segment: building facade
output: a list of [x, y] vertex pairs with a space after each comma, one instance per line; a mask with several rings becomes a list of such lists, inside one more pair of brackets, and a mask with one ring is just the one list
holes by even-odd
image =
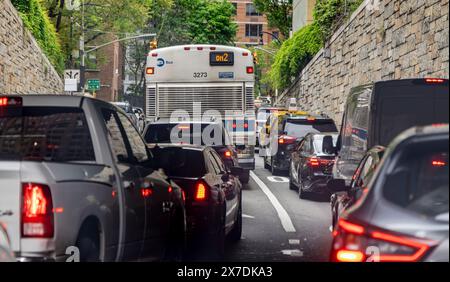
[[313, 15], [314, 7], [316, 3], [316, 0], [293, 0], [293, 14], [292, 29], [293, 33], [294, 33], [303, 27], [313, 22]]
[[[228, 0], [233, 4], [235, 8], [235, 12], [234, 21], [238, 26], [238, 30], [236, 35], [235, 44], [238, 46], [244, 46], [261, 45], [261, 43], [264, 45], [269, 43], [274, 40], [274, 37], [279, 37], [279, 32], [273, 29], [269, 28], [266, 16], [259, 13], [254, 6], [253, 1], [249, 0]], [[273, 35], [266, 33], [268, 32], [273, 34]], [[262, 43], [261, 40], [261, 33], [262, 35]]]

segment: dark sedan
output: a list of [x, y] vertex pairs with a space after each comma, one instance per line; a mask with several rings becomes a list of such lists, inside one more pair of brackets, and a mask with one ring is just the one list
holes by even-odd
[[334, 146], [336, 145], [338, 134], [336, 133], [311, 133], [306, 135], [302, 142], [295, 148], [292, 154], [289, 174], [290, 184], [290, 189], [294, 190], [298, 190], [300, 198], [305, 198], [309, 193], [330, 195], [331, 194], [327, 187], [327, 181], [331, 178], [335, 155], [334, 150]]
[[159, 165], [166, 173], [174, 181], [183, 189], [186, 203], [188, 242], [192, 245], [200, 244], [214, 254], [214, 257], [221, 258], [224, 253], [226, 236], [233, 241], [240, 241], [242, 230], [242, 186], [239, 180], [234, 175], [240, 173], [241, 168], [235, 167], [227, 168], [218, 153], [210, 147], [204, 147], [188, 145], [167, 145], [154, 147], [152, 151]]
[[[448, 164], [449, 146], [449, 126], [436, 126], [417, 127], [404, 132], [390, 144], [365, 193], [355, 204], [343, 213], [333, 234], [333, 240], [330, 260], [341, 262], [390, 262], [449, 261], [449, 168]], [[330, 180], [329, 186], [337, 190], [345, 190], [345, 180]]]
[[385, 147], [381, 146], [376, 146], [368, 151], [368, 152], [359, 165], [352, 179], [352, 181], [347, 191], [334, 193], [331, 197], [332, 225], [334, 231], [336, 227], [336, 224], [339, 220], [341, 214], [350, 207], [365, 193], [369, 183], [373, 176], [376, 169], [381, 161], [385, 151]]

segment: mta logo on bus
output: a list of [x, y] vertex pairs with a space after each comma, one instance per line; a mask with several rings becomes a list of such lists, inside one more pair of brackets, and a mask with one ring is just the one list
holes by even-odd
[[165, 60], [161, 58], [158, 58], [157, 61], [157, 66], [159, 67], [163, 67], [165, 64]]

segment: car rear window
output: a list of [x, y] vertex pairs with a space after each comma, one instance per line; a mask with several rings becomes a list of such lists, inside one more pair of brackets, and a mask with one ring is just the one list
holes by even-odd
[[194, 150], [175, 147], [171, 148], [156, 148], [152, 150], [155, 158], [155, 163], [159, 165], [165, 172], [168, 176], [181, 177], [191, 177], [195, 178], [202, 177], [206, 174], [205, 162], [204, 159], [203, 152], [199, 150]]
[[[213, 146], [216, 145], [226, 145], [225, 135], [222, 126], [209, 124], [201, 124], [201, 131], [191, 124], [154, 124], [149, 126], [144, 137], [146, 143], [157, 144], [163, 144], [178, 143]], [[215, 135], [216, 132], [218, 136]]]
[[449, 213], [449, 190], [448, 143], [437, 143], [433, 144], [427, 144], [427, 148], [414, 148], [406, 152], [396, 167], [397, 172], [388, 177], [388, 185], [385, 185], [384, 192], [386, 198], [396, 204], [427, 217], [437, 218]]
[[[323, 152], [323, 140], [325, 136], [326, 135], [317, 135], [319, 136], [314, 136], [313, 143], [315, 153], [319, 155], [329, 155], [329, 153], [327, 153]], [[338, 136], [336, 133], [335, 135], [331, 135], [333, 139], [333, 145], [336, 146], [337, 142]]]
[[38, 161], [61, 162], [88, 162], [95, 161], [95, 155], [89, 130], [84, 113], [81, 109], [75, 108], [35, 107], [24, 107], [22, 116], [16, 117], [5, 116], [0, 116], [0, 160], [21, 160]]
[[305, 137], [309, 133], [335, 132], [338, 132], [335, 123], [331, 120], [301, 121], [291, 121], [287, 120], [284, 129], [285, 133], [289, 136], [300, 138]]

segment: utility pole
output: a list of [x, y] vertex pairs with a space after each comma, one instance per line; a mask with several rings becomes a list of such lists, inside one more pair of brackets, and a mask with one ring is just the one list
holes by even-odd
[[86, 70], [85, 61], [85, 49], [84, 51], [85, 45], [85, 37], [84, 12], [85, 7], [84, 2], [84, 0], [82, 0], [81, 3], [81, 10], [82, 16], [81, 29], [82, 29], [80, 38], [79, 49], [80, 61], [81, 59], [80, 68], [80, 90], [84, 95], [85, 91], [85, 68]]

